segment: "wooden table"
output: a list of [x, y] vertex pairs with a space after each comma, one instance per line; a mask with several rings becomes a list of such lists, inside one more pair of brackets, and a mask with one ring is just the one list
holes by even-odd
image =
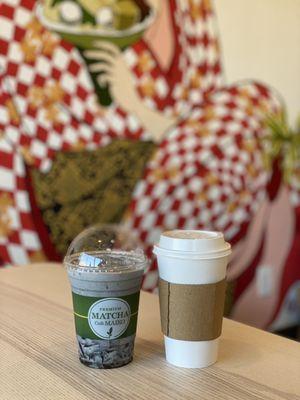
[[171, 366], [165, 362], [163, 345], [159, 319], [158, 300], [156, 295], [142, 293], [138, 332], [134, 361], [125, 367], [112, 370], [92, 370], [80, 364], [77, 357], [70, 292], [65, 271], [60, 265], [51, 264], [12, 268], [0, 271], [0, 400], [39, 400], [142, 399], [171, 400], [196, 399], [275, 400], [284, 399], [295, 400], [300, 398], [300, 344], [229, 320], [225, 320], [221, 344], [219, 362], [213, 366], [202, 370], [187, 370]]

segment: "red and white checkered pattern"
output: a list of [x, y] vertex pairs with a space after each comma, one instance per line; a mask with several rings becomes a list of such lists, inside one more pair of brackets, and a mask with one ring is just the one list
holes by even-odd
[[[243, 224], [247, 223], [266, 194], [268, 175], [263, 166], [261, 141], [263, 112], [279, 110], [280, 106], [276, 95], [260, 84], [248, 82], [226, 88], [222, 87], [222, 77], [214, 16], [207, 0], [171, 0], [171, 5], [174, 17], [174, 31], [176, 38], [176, 53], [170, 70], [166, 73], [161, 69], [145, 42], [141, 41], [124, 52], [124, 58], [133, 75], [138, 92], [148, 106], [180, 117], [180, 123], [169, 131], [146, 168], [144, 176], [137, 185], [134, 191], [127, 222], [146, 245], [149, 256], [152, 244], [157, 240], [161, 231], [167, 228], [201, 228], [223, 230], [228, 239], [234, 238]], [[127, 114], [114, 104], [104, 111], [98, 106], [89, 77], [76, 50], [42, 28], [34, 19], [34, 0], [5, 0], [0, 5], [0, 130], [3, 134], [0, 140], [0, 195], [8, 192], [11, 202], [7, 210], [11, 223], [11, 233], [0, 236], [0, 257], [4, 263], [22, 264], [28, 262], [31, 254], [43, 250], [36, 232], [27, 193], [23, 157], [25, 148], [34, 166], [44, 171], [51, 169], [51, 161], [57, 151], [67, 151], [78, 144], [90, 150], [107, 144], [116, 137], [146, 140], [149, 136], [135, 116]], [[144, 282], [144, 289], [155, 289], [158, 277], [153, 265]], [[48, 106], [53, 89], [58, 97], [54, 105]], [[19, 114], [19, 118], [13, 115], [14, 106]]]
[[[133, 195], [129, 224], [147, 245], [150, 254], [153, 243], [158, 239], [161, 232], [166, 229], [182, 228], [222, 230], [229, 241], [239, 232], [242, 225], [249, 221], [266, 195], [266, 186], [270, 174], [264, 168], [260, 138], [263, 134], [263, 122], [264, 114], [261, 108], [262, 103], [269, 106], [269, 112], [276, 112], [280, 107], [277, 97], [260, 84], [246, 83], [237, 87], [222, 89], [211, 94], [207, 99], [211, 119], [207, 120], [205, 114], [205, 104], [202, 109], [195, 108], [187, 119], [169, 133], [148, 165], [144, 178], [138, 184]], [[240, 96], [248, 94], [247, 104], [243, 107], [237, 104]], [[251, 111], [253, 115], [249, 116], [249, 102], [252, 106]], [[250, 125], [256, 126], [254, 130]]]
[[39, 238], [36, 232], [34, 222], [31, 213], [31, 208], [26, 187], [24, 178], [25, 174], [24, 162], [21, 156], [17, 151], [13, 151], [12, 147], [2, 138], [0, 141], [0, 154], [1, 158], [0, 167], [0, 195], [4, 193], [8, 195], [9, 202], [6, 211], [9, 221], [9, 235], [0, 235], [0, 256], [4, 263], [23, 264], [27, 262], [30, 256], [34, 253], [42, 250]]

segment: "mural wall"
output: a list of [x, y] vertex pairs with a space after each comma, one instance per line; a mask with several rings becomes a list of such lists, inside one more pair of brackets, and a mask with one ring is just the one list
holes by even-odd
[[[289, 302], [284, 315], [294, 322], [300, 315], [294, 297], [300, 283], [299, 188], [296, 171], [287, 183], [283, 180], [281, 157], [274, 158], [265, 137], [268, 132], [265, 122], [268, 115], [281, 116], [284, 107], [279, 94], [263, 83], [250, 80], [227, 86], [223, 80], [220, 49], [212, 4], [207, 0], [171, 0], [162, 2], [157, 0], [48, 0], [43, 3], [30, 0], [4, 0], [0, 6], [0, 261], [2, 265], [21, 264], [44, 260], [60, 260], [73, 237], [85, 227], [96, 222], [125, 222], [136, 232], [151, 258], [151, 247], [163, 230], [177, 228], [220, 230], [233, 245], [233, 255], [228, 274], [233, 305], [231, 312], [233, 318], [261, 327], [280, 327], [284, 300]], [[154, 260], [144, 280], [144, 290], [154, 290], [157, 285], [157, 272]]]

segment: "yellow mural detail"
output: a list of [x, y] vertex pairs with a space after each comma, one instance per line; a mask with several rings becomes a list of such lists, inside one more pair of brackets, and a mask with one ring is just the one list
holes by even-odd
[[211, 131], [207, 128], [206, 128], [204, 123], [200, 121], [193, 119], [191, 119], [186, 122], [186, 126], [189, 128], [193, 129], [194, 133], [198, 135], [200, 137], [206, 137], [210, 135], [211, 133]]
[[42, 87], [34, 86], [30, 88], [29, 89], [28, 93], [29, 105], [30, 107], [37, 108], [42, 106], [44, 97], [44, 90]]
[[212, 45], [214, 49], [215, 50], [217, 55], [220, 55], [221, 52], [219, 40], [216, 38], [212, 40]]
[[201, 87], [201, 75], [197, 72], [196, 72], [191, 76], [190, 81], [190, 88], [193, 89], [200, 89]]
[[12, 223], [11, 219], [9, 215], [9, 207], [12, 206], [13, 202], [11, 197], [10, 197], [8, 193], [4, 193], [0, 194], [0, 237], [6, 237], [10, 235], [12, 231], [11, 223]]
[[27, 42], [23, 40], [20, 44], [20, 47], [23, 54], [24, 60], [25, 62], [30, 63], [34, 62], [36, 58], [36, 54], [38, 49], [38, 44], [30, 43]]
[[34, 62], [38, 54], [42, 54], [46, 56], [52, 56], [55, 49], [58, 43], [58, 39], [51, 33], [45, 30], [38, 20], [34, 17], [27, 25], [25, 28], [26, 29], [26, 33], [23, 39], [20, 44], [20, 47], [23, 54], [24, 60], [27, 62]]
[[264, 114], [268, 114], [270, 111], [270, 107], [269, 103], [265, 100], [259, 100], [259, 107]]
[[57, 39], [49, 32], [45, 32], [42, 37], [42, 43], [41, 52], [43, 55], [51, 57], [58, 43]]
[[232, 213], [238, 208], [238, 204], [236, 202], [232, 202], [230, 203], [229, 203], [227, 207], [227, 211], [228, 213]]
[[30, 36], [33, 38], [39, 38], [43, 30], [43, 26], [41, 24], [36, 17], [32, 18], [30, 22], [27, 24], [26, 29], [27, 30], [26, 35]]
[[213, 173], [209, 173], [206, 177], [205, 179], [209, 185], [213, 185], [219, 183], [219, 179], [218, 176]]
[[198, 136], [202, 137], [206, 137], [210, 135], [211, 133], [209, 129], [205, 128], [201, 125], [201, 127], [199, 131], [197, 133]]
[[38, 250], [40, 251], [36, 251], [29, 255], [30, 261], [33, 262], [42, 262], [47, 260], [47, 258], [42, 250]]
[[183, 88], [182, 91], [181, 95], [181, 99], [187, 101], [189, 98], [189, 89], [187, 88]]
[[164, 180], [168, 180], [174, 178], [179, 174], [179, 168], [174, 166], [167, 169], [158, 168], [152, 172], [152, 177], [154, 181]]
[[153, 97], [155, 94], [155, 87], [154, 80], [151, 78], [149, 77], [145, 79], [144, 82], [141, 83], [140, 88], [142, 94], [146, 97]]
[[23, 157], [26, 164], [30, 166], [34, 164], [34, 158], [31, 153], [28, 146], [21, 146], [20, 149], [20, 151]]
[[145, 51], [139, 56], [137, 65], [139, 70], [142, 72], [148, 72], [153, 68], [154, 64], [154, 63], [148, 52]]
[[206, 13], [212, 12], [212, 5], [211, 0], [202, 0], [202, 6], [205, 11], [206, 12], [208, 12]]
[[197, 20], [202, 17], [202, 10], [198, 2], [196, 2], [193, 0], [189, 0], [188, 3], [189, 3], [190, 13], [191, 17], [194, 21]]
[[53, 104], [48, 105], [50, 106], [45, 107], [45, 119], [54, 123], [58, 122], [59, 120], [59, 110], [57, 106]]
[[171, 167], [173, 168], [169, 168], [166, 172], [167, 176], [167, 180], [168, 178], [171, 179], [177, 177], [180, 171], [179, 171], [178, 167]]
[[255, 113], [254, 108], [252, 104], [250, 104], [246, 106], [245, 111], [247, 115], [248, 116], [250, 117], [254, 115]]
[[242, 149], [246, 150], [249, 153], [254, 153], [257, 147], [257, 144], [255, 140], [251, 139], [244, 139], [241, 144]]
[[258, 176], [259, 175], [259, 171], [251, 164], [247, 167], [247, 171], [250, 176], [254, 178]]
[[78, 141], [71, 146], [71, 150], [74, 151], [81, 151], [85, 149], [86, 149], [86, 143], [81, 139], [78, 140]]
[[245, 189], [246, 190], [241, 191], [239, 195], [239, 197], [242, 203], [243, 202], [248, 202], [250, 201], [252, 197], [250, 192], [249, 191]]
[[216, 115], [213, 107], [212, 106], [209, 106], [205, 107], [203, 111], [204, 111], [204, 115], [203, 116], [206, 121], [209, 121], [216, 118]]
[[194, 129], [196, 131], [200, 131], [202, 125], [198, 120], [190, 119], [186, 122], [187, 127]]
[[202, 0], [200, 4], [199, 1], [194, 0], [190, 0], [188, 1], [190, 10], [190, 14], [193, 20], [198, 20], [204, 18], [204, 15], [212, 12], [212, 5], [210, 0]]
[[15, 105], [13, 101], [10, 99], [5, 102], [5, 105], [7, 109], [10, 120], [12, 123], [19, 124], [20, 122], [20, 117], [17, 110]]
[[51, 104], [53, 103], [62, 101], [64, 94], [64, 92], [58, 82], [54, 82], [54, 83], [47, 85], [45, 89], [46, 99], [47, 102], [48, 100]]
[[243, 88], [239, 88], [238, 91], [239, 95], [243, 98], [250, 101], [252, 100], [251, 97], [251, 93], [250, 95], [249, 89], [245, 88], [247, 87], [241, 87]]
[[49, 121], [53, 123], [59, 122], [60, 111], [58, 103], [62, 102], [64, 93], [58, 82], [47, 83], [45, 87], [34, 86], [29, 89], [28, 94], [29, 106], [34, 109], [40, 108], [45, 110], [45, 118]]
[[197, 200], [202, 203], [203, 203], [207, 202], [208, 198], [208, 197], [205, 192], [200, 192], [197, 196]]

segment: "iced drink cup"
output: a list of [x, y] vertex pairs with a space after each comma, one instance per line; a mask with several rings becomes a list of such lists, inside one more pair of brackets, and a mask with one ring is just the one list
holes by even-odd
[[165, 232], [161, 235], [159, 243], [154, 248], [154, 252], [157, 256], [159, 273], [159, 292], [162, 330], [164, 334], [166, 357], [167, 362], [177, 366], [189, 368], [199, 368], [206, 367], [216, 362], [218, 353], [218, 344], [221, 333], [224, 306], [226, 282], [226, 270], [231, 249], [230, 245], [224, 241], [223, 234], [218, 232], [173, 230]]
[[78, 344], [79, 358], [82, 363], [91, 368], [113, 368], [122, 366], [127, 364], [132, 360], [138, 315], [139, 297], [143, 273], [146, 263], [143, 253], [139, 252], [109, 249], [101, 251], [94, 251], [75, 253], [66, 256], [64, 262], [67, 269], [72, 291], [75, 326]]

